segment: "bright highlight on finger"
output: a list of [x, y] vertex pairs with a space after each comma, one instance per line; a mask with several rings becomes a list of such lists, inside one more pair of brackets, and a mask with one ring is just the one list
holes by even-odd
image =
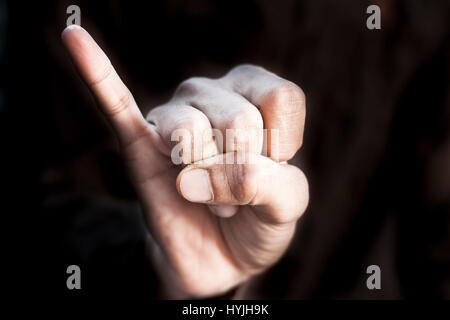
[[64, 44], [68, 50], [82, 77], [88, 85], [96, 83], [106, 76], [105, 72], [110, 72], [111, 66], [109, 59], [86, 30], [77, 25], [70, 25], [62, 32], [61, 37]]

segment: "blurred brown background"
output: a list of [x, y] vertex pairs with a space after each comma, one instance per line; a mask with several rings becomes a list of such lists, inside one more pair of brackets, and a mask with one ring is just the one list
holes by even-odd
[[[364, 298], [385, 299], [408, 298], [450, 298], [450, 104], [449, 87], [450, 5], [449, 1], [403, 0], [341, 1], [321, 0], [299, 1], [243, 1], [51, 1], [24, 5], [16, 1], [1, 1], [1, 53], [2, 77], [0, 108], [5, 165], [3, 176], [11, 195], [5, 194], [2, 214], [17, 220], [7, 242], [14, 256], [7, 262], [14, 270], [19, 260], [24, 269], [17, 278], [11, 278], [18, 288], [48, 289], [51, 293], [65, 293], [66, 266], [80, 264], [83, 274], [83, 292], [143, 293], [151, 297], [158, 297], [157, 281], [143, 254], [144, 229], [135, 196], [120, 162], [114, 138], [63, 50], [59, 35], [66, 23], [68, 5], [77, 4], [81, 9], [81, 24], [92, 33], [111, 58], [144, 112], [169, 98], [178, 83], [191, 76], [219, 76], [235, 65], [244, 62], [258, 64], [300, 85], [307, 95], [307, 119], [304, 145], [295, 160], [309, 178], [311, 198], [309, 208], [299, 223], [295, 240], [284, 258], [256, 281], [252, 289], [254, 298]], [[382, 13], [382, 30], [366, 29], [366, 7], [371, 4], [380, 5]], [[366, 289], [366, 267], [372, 264], [380, 265], [382, 274], [382, 290]], [[28, 275], [27, 268], [39, 268], [39, 274]]]

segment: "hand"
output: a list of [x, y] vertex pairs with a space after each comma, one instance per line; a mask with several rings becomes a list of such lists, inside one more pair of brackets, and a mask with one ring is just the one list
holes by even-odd
[[[297, 168], [287, 163], [301, 146], [305, 115], [305, 100], [302, 90], [295, 85], [259, 67], [247, 65], [238, 66], [220, 79], [193, 78], [181, 83], [171, 101], [154, 109], [144, 118], [130, 92], [120, 79], [107, 57], [85, 30], [77, 26], [70, 26], [63, 32], [62, 39], [74, 63], [117, 135], [125, 161], [138, 195], [152, 239], [151, 255], [169, 295], [176, 298], [213, 296], [224, 293], [266, 269], [277, 261], [288, 247], [295, 230], [296, 222], [308, 205], [308, 185], [304, 174]], [[202, 140], [200, 151], [187, 139], [172, 141], [172, 132], [180, 128], [194, 137], [207, 137]], [[174, 165], [170, 153], [176, 144], [181, 144], [183, 165]], [[273, 135], [268, 147], [264, 147], [268, 139], [263, 136], [263, 129], [278, 129], [278, 139]], [[213, 128], [224, 134], [224, 146], [220, 145], [212, 136]], [[239, 164], [235, 161], [238, 154], [244, 154], [248, 161]], [[230, 139], [225, 130], [243, 132]], [[261, 155], [262, 151], [271, 157]]]

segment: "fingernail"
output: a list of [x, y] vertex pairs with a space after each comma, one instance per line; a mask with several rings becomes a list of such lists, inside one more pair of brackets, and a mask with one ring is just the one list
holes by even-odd
[[236, 214], [239, 208], [238, 206], [232, 205], [210, 205], [209, 207], [214, 214], [218, 216], [223, 218], [227, 218], [231, 217]]
[[201, 169], [194, 169], [186, 172], [181, 176], [180, 185], [180, 190], [183, 196], [188, 200], [194, 202], [202, 202], [209, 201], [213, 199], [213, 194], [210, 182], [209, 174], [207, 170]]

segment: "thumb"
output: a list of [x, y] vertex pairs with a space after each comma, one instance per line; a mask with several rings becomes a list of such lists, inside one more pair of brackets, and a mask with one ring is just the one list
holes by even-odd
[[213, 205], [250, 205], [258, 216], [266, 222], [275, 224], [292, 222], [298, 219], [306, 209], [309, 197], [307, 180], [303, 172], [296, 167], [288, 164], [281, 164], [261, 155], [247, 154], [244, 164], [237, 161], [236, 153], [227, 153], [205, 160], [200, 161], [188, 166], [181, 171], [177, 178], [177, 191], [188, 201]]
[[100, 108], [114, 129], [119, 139], [122, 144], [128, 144], [134, 141], [141, 135], [144, 130], [148, 130], [147, 123], [143, 117], [132, 95], [120, 78], [106, 55], [89, 34], [88, 32], [78, 25], [70, 25], [61, 33], [62, 40], [69, 54], [81, 77], [88, 87], [97, 101]]

